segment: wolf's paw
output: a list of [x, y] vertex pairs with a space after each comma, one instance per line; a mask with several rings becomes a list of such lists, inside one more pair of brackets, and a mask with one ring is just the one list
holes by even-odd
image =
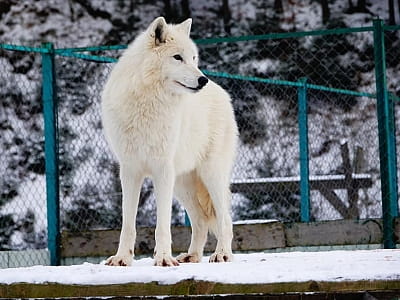
[[155, 255], [154, 260], [154, 265], [157, 266], [169, 267], [174, 266], [179, 266], [179, 265], [178, 261], [171, 256], [169, 255]]
[[199, 263], [201, 259], [198, 255], [194, 253], [192, 254], [187, 253], [183, 253], [176, 257], [176, 258], [179, 263]]
[[233, 255], [226, 252], [220, 251], [222, 252], [216, 252], [210, 256], [209, 262], [211, 263], [218, 262], [229, 262], [233, 261]]
[[129, 256], [124, 256], [116, 255], [110, 257], [106, 260], [105, 264], [111, 266], [131, 266], [133, 261], [133, 257]]

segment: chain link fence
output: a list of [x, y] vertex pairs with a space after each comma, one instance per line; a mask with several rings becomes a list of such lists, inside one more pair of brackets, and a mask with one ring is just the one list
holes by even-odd
[[100, 101], [102, 87], [111, 68], [112, 64], [101, 64], [69, 57], [58, 56], [55, 61], [57, 73], [57, 95], [59, 100], [58, 111], [58, 118], [60, 149], [60, 199], [62, 228], [77, 231], [99, 228], [118, 228], [120, 224], [120, 218], [121, 209], [118, 167], [111, 153], [102, 133]]
[[[7, 263], [12, 266], [27, 265], [39, 263], [48, 256], [44, 253], [39, 252], [32, 249], [45, 249], [47, 245], [46, 201], [44, 159], [44, 132], [42, 115], [40, 57], [37, 53], [25, 52], [14, 52], [0, 49], [0, 167], [1, 171], [0, 182], [0, 252], [0, 267]], [[14, 263], [9, 264], [8, 251], [13, 250], [28, 250], [27, 255], [19, 257]]]
[[[381, 206], [378, 134], [375, 98], [315, 89], [308, 89], [308, 108], [309, 170], [311, 177], [315, 179], [311, 185], [310, 197], [311, 203], [311, 220], [321, 220], [371, 218], [381, 217]], [[263, 190], [250, 185], [243, 187], [240, 195], [235, 195], [233, 208], [236, 218], [273, 218], [288, 222], [300, 221], [300, 187], [290, 185], [300, 173], [299, 157], [298, 106], [298, 88], [285, 84], [267, 84], [260, 82], [229, 79], [219, 81], [232, 95], [240, 131], [241, 143], [234, 175], [236, 179], [254, 179], [258, 181], [268, 178], [279, 178]], [[373, 44], [371, 31], [341, 34], [308, 36], [297, 38], [283, 38], [205, 45], [202, 52], [204, 67], [208, 70], [222, 70], [232, 74], [241, 74], [249, 77], [266, 78], [296, 82], [301, 78], [307, 78], [307, 83], [351, 91], [356, 91], [373, 94], [375, 90]], [[353, 174], [358, 174], [357, 179], [351, 179]], [[243, 57], [243, 52], [252, 54]]]
[[[308, 155], [309, 160], [306, 166], [310, 175], [308, 184], [310, 208], [308, 221], [322, 220], [382, 218], [382, 205], [379, 132], [377, 115], [373, 27], [365, 30], [283, 34], [220, 39], [198, 40], [202, 68], [208, 76], [225, 88], [231, 95], [240, 133], [238, 154], [232, 177], [233, 202], [232, 211], [234, 221], [252, 219], [275, 219], [286, 222], [302, 221], [301, 172], [299, 118], [299, 87], [305, 87], [307, 95]], [[105, 47], [95, 47], [84, 49], [56, 49], [54, 60], [55, 68], [57, 107], [59, 191], [61, 230], [80, 231], [99, 229], [118, 229], [121, 225], [121, 191], [118, 166], [103, 136], [100, 112], [101, 91], [115, 61], [121, 52]], [[41, 97], [41, 55], [29, 49], [1, 47], [0, 52], [1, 81], [0, 140], [1, 151], [0, 168], [4, 170], [0, 182], [0, 250], [39, 249], [47, 248], [47, 237], [43, 108]], [[392, 100], [400, 96], [398, 81], [400, 74], [399, 50], [400, 38], [398, 28], [387, 28], [385, 37], [387, 86]], [[156, 217], [152, 182], [148, 179], [142, 187], [137, 220], [139, 226], [154, 226]], [[174, 200], [172, 225], [184, 224], [185, 212]], [[398, 104], [394, 115], [399, 116]], [[298, 82], [303, 78], [307, 81], [303, 84]]]

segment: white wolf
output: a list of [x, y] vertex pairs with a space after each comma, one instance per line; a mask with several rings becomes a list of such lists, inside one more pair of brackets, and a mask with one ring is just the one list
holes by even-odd
[[[122, 229], [117, 253], [105, 262], [109, 265], [131, 265], [133, 261], [133, 252], [136, 235], [135, 226], [139, 195], [144, 177], [150, 176], [154, 182], [157, 210], [157, 221], [155, 233], [155, 248], [154, 252], [155, 266], [177, 266], [179, 262], [200, 262], [208, 231], [212, 231], [218, 240], [215, 252], [210, 258], [211, 262], [231, 261], [233, 257], [231, 248], [232, 234], [232, 223], [230, 215], [230, 195], [229, 184], [236, 148], [238, 132], [229, 95], [219, 86], [206, 78], [198, 68], [198, 50], [190, 38], [191, 18], [178, 25], [167, 24], [162, 16], [152, 22], [148, 28], [133, 41], [114, 67], [104, 89], [102, 96], [102, 116], [105, 135], [120, 164], [120, 176], [122, 187]], [[188, 212], [192, 228], [192, 237], [188, 253], [181, 254], [176, 259], [172, 257], [170, 221], [173, 193]]]

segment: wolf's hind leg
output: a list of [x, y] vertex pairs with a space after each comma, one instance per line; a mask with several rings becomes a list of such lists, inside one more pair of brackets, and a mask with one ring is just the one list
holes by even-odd
[[201, 178], [209, 193], [215, 213], [215, 219], [213, 219], [210, 227], [215, 234], [217, 239], [217, 244], [215, 252], [210, 256], [210, 262], [228, 262], [233, 260], [232, 247], [233, 230], [232, 225], [232, 221], [230, 213], [230, 202], [231, 194], [229, 188], [229, 174], [230, 166], [225, 160], [213, 161], [211, 160], [203, 165], [201, 169]]
[[187, 253], [183, 253], [178, 256], [177, 260], [182, 263], [188, 262], [195, 263], [200, 262], [202, 258], [204, 246], [207, 240], [208, 228], [208, 217], [203, 206], [207, 205], [205, 197], [208, 195], [203, 192], [207, 192], [195, 173], [194, 171], [188, 174], [182, 175], [177, 179], [175, 187], [175, 194], [180, 202], [183, 204], [189, 216], [192, 230], [191, 242]]

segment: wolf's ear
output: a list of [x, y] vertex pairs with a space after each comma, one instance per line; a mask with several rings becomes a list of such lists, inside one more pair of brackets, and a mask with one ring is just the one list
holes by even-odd
[[154, 40], [156, 46], [160, 45], [160, 44], [165, 42], [166, 38], [167, 24], [164, 18], [165, 17], [158, 17], [150, 24], [149, 29], [150, 35]]
[[180, 30], [182, 30], [184, 32], [189, 36], [190, 36], [191, 27], [192, 23], [192, 20], [193, 19], [189, 18], [188, 19], [178, 25]]

